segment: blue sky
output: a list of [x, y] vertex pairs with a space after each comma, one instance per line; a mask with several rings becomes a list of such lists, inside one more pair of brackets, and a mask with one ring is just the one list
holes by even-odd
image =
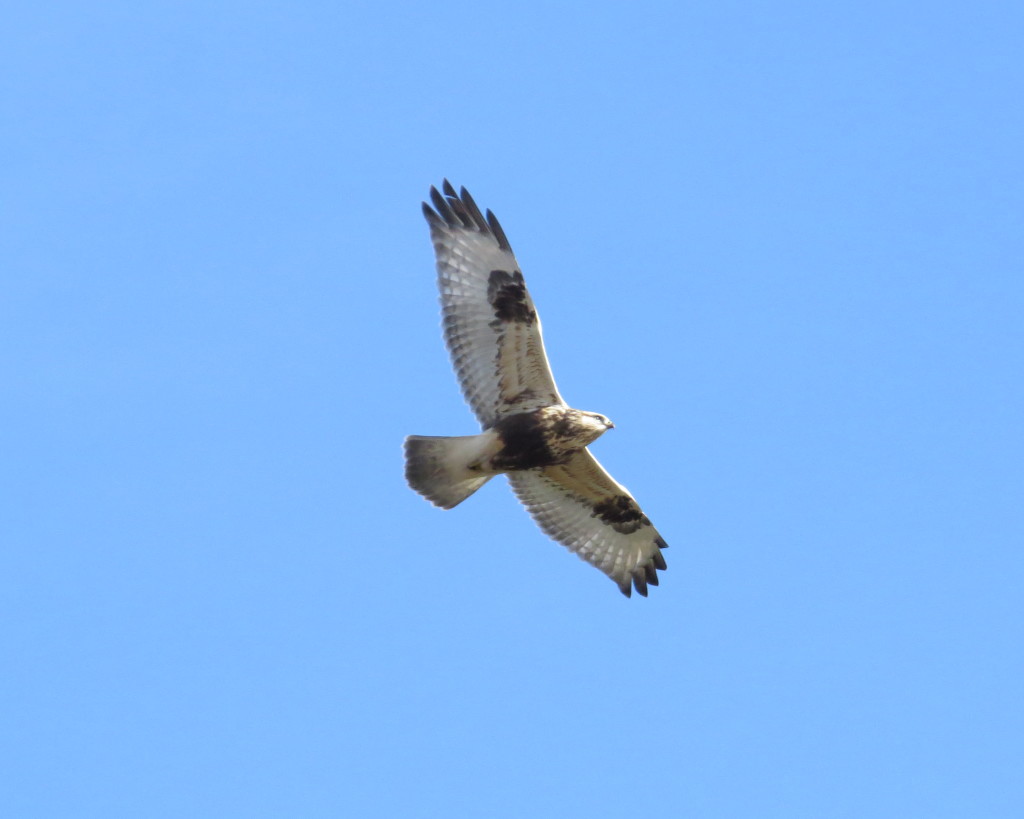
[[[1023, 13], [1016, 3], [111, 3], [9, 8], [0, 37], [0, 338], [0, 653], [0, 813], [13, 817], [436, 816], [951, 817], [1020, 815], [1024, 721], [1024, 332]], [[618, 425], [593, 450], [636, 495], [671, 546], [661, 587], [633, 599], [540, 533], [499, 480], [450, 513], [435, 510], [403, 485], [402, 437], [475, 432], [442, 348], [431, 249], [418, 203], [446, 176], [500, 216], [533, 291], [561, 392], [575, 406], [607, 413]]]

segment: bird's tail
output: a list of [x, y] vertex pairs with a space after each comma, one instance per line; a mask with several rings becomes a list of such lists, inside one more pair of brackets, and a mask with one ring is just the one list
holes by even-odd
[[493, 475], [470, 469], [469, 465], [479, 460], [483, 436], [439, 437], [417, 436], [413, 435], [406, 438], [404, 446], [406, 458], [405, 476], [410, 486], [434, 504], [445, 509], [449, 509], [459, 504], [486, 483]]

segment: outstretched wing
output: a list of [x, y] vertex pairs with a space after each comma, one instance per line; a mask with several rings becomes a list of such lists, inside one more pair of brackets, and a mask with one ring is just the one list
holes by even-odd
[[647, 596], [647, 585], [658, 585], [657, 569], [667, 569], [661, 552], [667, 545], [628, 491], [610, 476], [587, 449], [582, 449], [563, 465], [507, 473], [513, 490], [545, 533], [612, 578], [626, 597], [630, 596], [633, 586], [643, 596]]
[[423, 203], [436, 255], [442, 307], [444, 336], [465, 397], [485, 430], [503, 415], [554, 405], [565, 405], [556, 387], [543, 345], [540, 320], [504, 232], [491, 211], [484, 216], [464, 187], [458, 194], [446, 179], [441, 193], [432, 187], [430, 193], [433, 206]]

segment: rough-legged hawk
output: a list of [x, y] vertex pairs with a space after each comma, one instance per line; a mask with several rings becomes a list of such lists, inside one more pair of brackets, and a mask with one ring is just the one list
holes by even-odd
[[641, 595], [658, 582], [657, 570], [667, 568], [661, 550], [668, 547], [628, 491], [602, 468], [586, 447], [614, 425], [603, 415], [570, 408], [558, 393], [542, 341], [540, 320], [508, 241], [492, 212], [483, 215], [464, 187], [459, 193], [445, 180], [442, 193], [431, 187], [432, 207], [423, 204], [436, 254], [445, 338], [466, 399], [484, 428], [482, 434], [462, 437], [409, 436], [405, 441], [406, 477], [411, 487], [436, 505], [447, 509], [456, 506], [497, 474], [506, 473], [517, 496], [545, 532], [612, 578], [627, 597], [634, 586]]

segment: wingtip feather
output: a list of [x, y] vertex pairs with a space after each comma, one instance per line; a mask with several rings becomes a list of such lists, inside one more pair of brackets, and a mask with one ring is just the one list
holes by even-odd
[[438, 191], [436, 187], [431, 186], [430, 191], [430, 197], [436, 212], [439, 216], [446, 224], [451, 225], [455, 223], [456, 218], [448, 202], [442, 194]]
[[430, 187], [430, 199], [433, 206], [434, 215], [426, 213], [430, 206], [424, 203], [426, 215], [432, 225], [446, 224], [451, 227], [461, 227], [477, 230], [493, 237], [501, 249], [511, 253], [512, 249], [505, 233], [498, 220], [490, 209], [483, 213], [465, 186], [461, 187], [458, 192], [446, 177], [442, 183], [440, 192], [435, 185]]
[[442, 224], [442, 220], [435, 211], [425, 200], [422, 204], [423, 213], [428, 222], [432, 226]]
[[496, 216], [488, 209], [486, 212], [486, 220], [491, 232], [495, 237], [500, 247], [504, 250], [512, 252], [508, 239]]
[[469, 191], [463, 186], [460, 190], [460, 198], [473, 221], [474, 225], [483, 232], [490, 232], [489, 225]]

